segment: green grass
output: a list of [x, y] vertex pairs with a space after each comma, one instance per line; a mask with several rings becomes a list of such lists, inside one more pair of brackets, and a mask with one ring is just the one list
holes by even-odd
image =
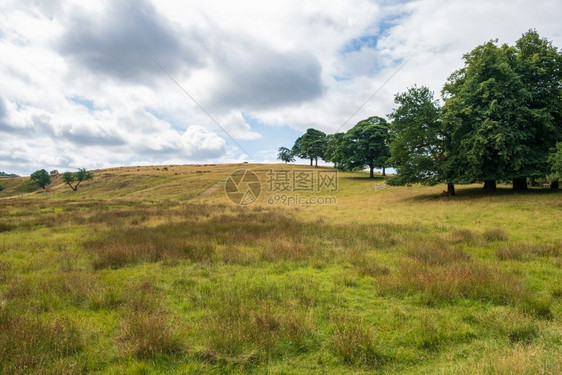
[[337, 196], [337, 205], [284, 207], [268, 205], [266, 190], [254, 205], [240, 208], [229, 203], [220, 184], [235, 169], [252, 168], [265, 182], [269, 168], [304, 168], [299, 166], [243, 165], [191, 166], [132, 167], [95, 171], [94, 180], [85, 182], [76, 193], [56, 179], [46, 191], [31, 191], [26, 178], [3, 179], [0, 203], [0, 373], [279, 373], [376, 373], [525, 374], [562, 372], [562, 193], [537, 189], [516, 195], [501, 185], [497, 194], [487, 195], [477, 186], [458, 186], [458, 196], [438, 198], [440, 187], [385, 187], [381, 177], [371, 181], [362, 173], [340, 173], [338, 193], [321, 193]]

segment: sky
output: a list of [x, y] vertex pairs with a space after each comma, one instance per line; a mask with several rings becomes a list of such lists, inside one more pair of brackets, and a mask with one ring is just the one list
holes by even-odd
[[562, 3], [558, 0], [424, 0], [410, 1], [370, 0], [292, 1], [235, 1], [115, 0], [109, 1], [1, 0], [0, 13], [0, 171], [27, 175], [38, 169], [66, 171], [81, 168], [94, 169], [130, 165], [254, 162], [275, 162], [278, 147], [291, 147], [297, 137], [311, 127], [330, 133], [347, 130], [362, 119], [375, 115], [385, 117], [394, 110], [394, 95], [416, 84], [428, 86], [438, 96], [449, 74], [463, 66], [462, 54], [491, 39], [511, 44], [532, 27], [556, 46], [562, 47]]

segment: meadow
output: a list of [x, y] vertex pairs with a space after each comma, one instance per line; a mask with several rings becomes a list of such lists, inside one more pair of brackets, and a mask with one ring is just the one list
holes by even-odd
[[457, 186], [456, 197], [439, 197], [442, 186], [387, 187], [382, 176], [370, 180], [365, 172], [339, 173], [337, 194], [337, 205], [269, 205], [264, 191], [256, 203], [243, 208], [232, 204], [223, 193], [226, 176], [240, 168], [252, 169], [264, 182], [269, 168], [305, 168], [297, 165], [237, 165], [145, 166], [99, 170], [74, 193], [57, 177], [45, 192], [33, 189], [26, 178], [2, 178], [0, 197], [0, 374], [59, 374], [92, 373], [127, 374], [171, 373], [372, 374], [554, 374], [562, 372], [562, 192], [539, 189], [517, 194], [501, 184], [495, 194], [485, 193], [479, 185]]

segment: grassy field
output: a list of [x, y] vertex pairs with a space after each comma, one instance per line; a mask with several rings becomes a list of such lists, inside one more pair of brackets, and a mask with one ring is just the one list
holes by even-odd
[[336, 205], [271, 206], [265, 191], [255, 204], [241, 208], [230, 203], [224, 193], [224, 179], [237, 168], [252, 168], [265, 183], [269, 168], [304, 168], [296, 165], [223, 165], [128, 167], [94, 171], [94, 180], [85, 182], [74, 193], [57, 178], [46, 191], [33, 191], [25, 178], [0, 178], [0, 294], [0, 374], [50, 374], [95, 372], [120, 374], [171, 373], [205, 373], [340, 374], [344, 373], [421, 374], [551, 374], [562, 373], [562, 193], [538, 189], [516, 194], [503, 185], [495, 195], [484, 194], [480, 186], [458, 186], [458, 196], [438, 198], [441, 187], [386, 187], [382, 176], [370, 181], [365, 173], [340, 173], [338, 193]]

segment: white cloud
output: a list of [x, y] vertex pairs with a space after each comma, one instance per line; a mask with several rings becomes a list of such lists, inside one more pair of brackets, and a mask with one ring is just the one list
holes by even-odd
[[[414, 84], [426, 85], [438, 93], [449, 74], [462, 66], [462, 55], [483, 42], [497, 37], [502, 42], [512, 43], [531, 27], [558, 46], [562, 45], [562, 30], [559, 25], [562, 3], [554, 0], [443, 1], [433, 0], [401, 1], [296, 1], [267, 2], [254, 0], [229, 1], [119, 0], [88, 2], [71, 1], [5, 0], [0, 5], [0, 81], [3, 87], [0, 100], [0, 171], [28, 173], [38, 168], [95, 168], [124, 164], [214, 161], [271, 160], [275, 155], [263, 154], [281, 146], [274, 137], [261, 135], [263, 128], [253, 128], [255, 122], [284, 132], [283, 124], [300, 131], [312, 126], [328, 132], [336, 131], [408, 57], [413, 58], [342, 130], [371, 115], [386, 115], [393, 109], [393, 95]], [[254, 155], [245, 155], [151, 60], [152, 55], [198, 103], [202, 104], [228, 133]]]

